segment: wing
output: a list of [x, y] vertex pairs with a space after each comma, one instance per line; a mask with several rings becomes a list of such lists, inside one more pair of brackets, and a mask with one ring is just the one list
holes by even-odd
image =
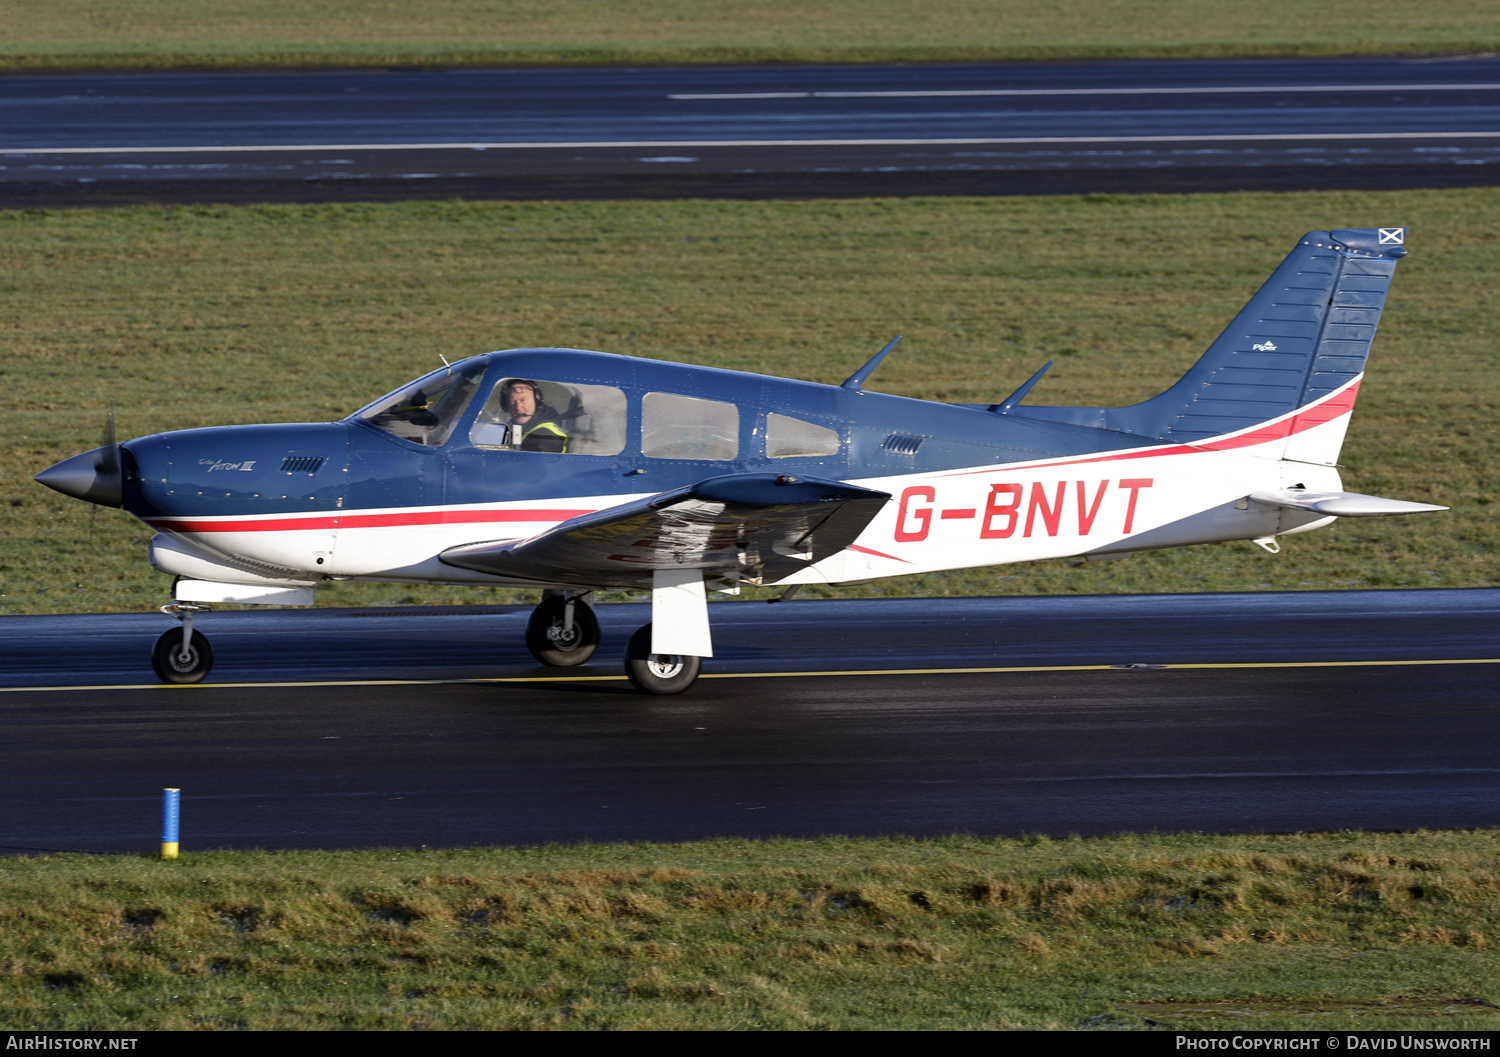
[[891, 497], [887, 494], [831, 480], [754, 472], [710, 478], [687, 487], [575, 518], [527, 540], [470, 544], [446, 550], [439, 558], [449, 565], [515, 578], [594, 587], [651, 587], [655, 570], [702, 569], [706, 580], [735, 579], [768, 585], [841, 551], [854, 541]]

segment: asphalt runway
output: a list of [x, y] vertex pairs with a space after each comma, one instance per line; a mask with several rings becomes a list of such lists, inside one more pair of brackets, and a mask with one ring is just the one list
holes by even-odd
[[713, 606], [717, 654], [689, 694], [662, 699], [633, 694], [616, 667], [626, 638], [648, 615], [644, 604], [600, 606], [605, 638], [595, 664], [568, 670], [534, 668], [521, 643], [524, 607], [217, 612], [199, 619], [218, 656], [209, 685], [152, 687], [148, 648], [171, 621], [153, 614], [0, 618], [5, 738], [0, 743], [0, 850], [11, 855], [58, 850], [151, 852], [156, 841], [160, 788], [183, 788], [183, 849], [472, 845], [747, 836], [1002, 834], [1478, 827], [1500, 825], [1499, 590], [734, 603]]
[[1457, 59], [1253, 60], [1052, 64], [237, 72], [14, 75], [0, 78], [0, 206], [157, 201], [329, 201], [437, 197], [524, 198], [817, 196], [1473, 186], [1493, 184], [1500, 160], [1500, 58]]

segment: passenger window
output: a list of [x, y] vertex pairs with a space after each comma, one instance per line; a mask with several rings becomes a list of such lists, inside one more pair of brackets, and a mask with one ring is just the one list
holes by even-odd
[[381, 401], [362, 414], [364, 420], [401, 438], [427, 446], [437, 447], [445, 444], [477, 389], [485, 369], [483, 363], [453, 369], [441, 370], [412, 383]]
[[643, 399], [642, 454], [651, 458], [727, 461], [737, 458], [739, 438], [739, 412], [737, 406], [731, 403], [666, 393], [648, 393]]
[[769, 458], [836, 455], [840, 448], [840, 439], [837, 431], [790, 417], [772, 413], [767, 415], [766, 450]]
[[626, 394], [615, 387], [511, 377], [501, 379], [490, 393], [470, 433], [470, 441], [479, 448], [591, 455], [617, 455], [625, 448], [627, 407]]

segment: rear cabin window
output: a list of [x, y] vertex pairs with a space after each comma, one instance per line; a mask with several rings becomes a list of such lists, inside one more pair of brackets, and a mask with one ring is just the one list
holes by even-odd
[[501, 379], [490, 392], [470, 432], [470, 440], [477, 448], [587, 455], [617, 455], [625, 448], [628, 399], [621, 390], [608, 386], [511, 377]]
[[681, 395], [655, 392], [646, 394], [643, 400], [642, 421], [642, 454], [648, 458], [727, 461], [737, 458], [739, 443], [739, 410], [735, 404]]
[[477, 389], [485, 371], [483, 363], [434, 373], [416, 381], [381, 401], [362, 414], [362, 419], [401, 438], [426, 446], [439, 447], [446, 443]]
[[827, 456], [836, 455], [841, 447], [838, 431], [787, 416], [771, 413], [767, 416], [766, 439], [766, 451], [769, 458], [783, 458], [805, 456]]

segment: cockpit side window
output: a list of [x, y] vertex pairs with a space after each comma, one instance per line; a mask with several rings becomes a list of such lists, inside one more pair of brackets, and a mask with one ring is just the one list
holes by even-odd
[[642, 407], [642, 454], [650, 458], [730, 461], [737, 457], [739, 445], [739, 411], [736, 404], [676, 394], [653, 392], [645, 395]]
[[606, 456], [619, 454], [626, 447], [627, 399], [621, 390], [608, 386], [506, 376], [497, 383], [486, 400], [470, 432], [470, 442], [483, 449], [527, 451]]
[[477, 390], [485, 370], [484, 364], [478, 363], [436, 372], [414, 382], [364, 411], [360, 418], [401, 438], [429, 447], [439, 447], [446, 443]]
[[836, 430], [780, 414], [768, 413], [767, 418], [766, 441], [766, 455], [771, 458], [778, 458], [837, 455], [840, 447], [840, 438]]

